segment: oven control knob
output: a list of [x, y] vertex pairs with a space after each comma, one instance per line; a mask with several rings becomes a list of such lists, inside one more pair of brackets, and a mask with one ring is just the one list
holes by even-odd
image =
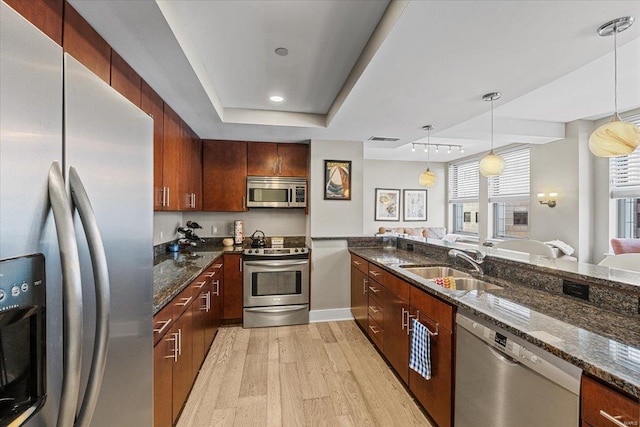
[[16, 285], [14, 285], [11, 289], [11, 293], [13, 297], [15, 297], [19, 296], [20, 292], [20, 288]]
[[298, 251], [299, 253], [299, 248], [298, 250], [297, 248], [293, 251], [297, 253]]
[[21, 288], [22, 292], [26, 292], [28, 291], [28, 287], [29, 287], [27, 283], [25, 282], [24, 282], [21, 284]]
[[4, 290], [0, 290], [0, 301], [3, 301], [5, 299], [6, 295], [5, 291]]

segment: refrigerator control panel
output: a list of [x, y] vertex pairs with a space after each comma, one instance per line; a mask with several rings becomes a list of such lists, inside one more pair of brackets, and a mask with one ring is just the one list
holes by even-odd
[[43, 254], [34, 254], [31, 255], [8, 259], [4, 260], [0, 260], [0, 312], [16, 309], [25, 309], [31, 307], [44, 306], [46, 302], [45, 295], [45, 263]]

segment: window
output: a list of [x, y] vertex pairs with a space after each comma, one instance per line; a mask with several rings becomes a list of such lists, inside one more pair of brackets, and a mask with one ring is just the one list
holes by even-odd
[[493, 238], [529, 238], [529, 204], [530, 182], [530, 147], [519, 147], [507, 151], [499, 152], [505, 162], [505, 170], [501, 175], [489, 178], [489, 200], [493, 208]]
[[[609, 161], [610, 187], [610, 198], [616, 200], [617, 222], [617, 237], [636, 238], [640, 238], [640, 149], [627, 156], [612, 157]], [[640, 114], [625, 118], [625, 120], [640, 126]]]
[[479, 162], [476, 158], [476, 160], [453, 163], [449, 166], [449, 202], [451, 206], [452, 218], [452, 233], [474, 234], [478, 235], [478, 215], [479, 209], [478, 205], [479, 191]]

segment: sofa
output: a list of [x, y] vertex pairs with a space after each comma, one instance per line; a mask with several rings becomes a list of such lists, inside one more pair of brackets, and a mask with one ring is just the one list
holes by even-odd
[[442, 239], [446, 234], [446, 227], [401, 227], [391, 228], [379, 227], [379, 234], [391, 233], [404, 234], [415, 237], [419, 237], [437, 239]]

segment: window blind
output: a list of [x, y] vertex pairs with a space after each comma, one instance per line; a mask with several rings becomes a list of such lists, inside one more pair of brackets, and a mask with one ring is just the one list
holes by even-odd
[[489, 178], [489, 202], [496, 202], [504, 200], [512, 200], [520, 198], [524, 199], [528, 199], [530, 192], [530, 150], [528, 146], [500, 152], [498, 154], [505, 160], [505, 169], [501, 175]]
[[[609, 162], [610, 186], [610, 194], [612, 199], [623, 198], [631, 198], [640, 197], [640, 149], [637, 149], [629, 155], [610, 158]], [[640, 126], [640, 114], [625, 118], [624, 120]]]
[[457, 203], [478, 201], [479, 195], [479, 162], [476, 158], [475, 160], [455, 163], [450, 164], [449, 169], [449, 203]]

